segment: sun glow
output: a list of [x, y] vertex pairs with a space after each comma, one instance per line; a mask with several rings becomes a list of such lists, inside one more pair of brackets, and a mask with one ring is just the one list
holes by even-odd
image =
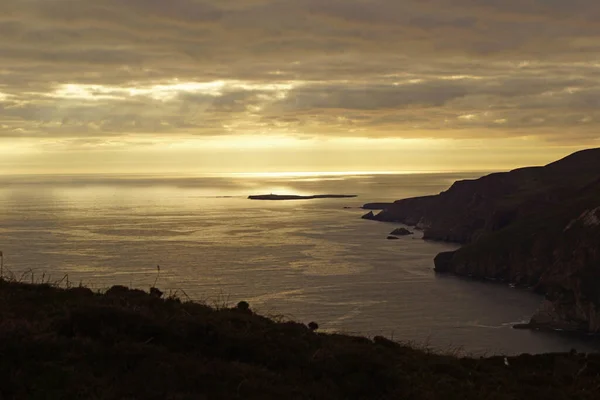
[[403, 170], [405, 171], [325, 171], [305, 172], [301, 171], [289, 172], [255, 172], [233, 173], [223, 174], [223, 176], [227, 176], [241, 178], [307, 178], [332, 177], [357, 176], [374, 175], [392, 175], [405, 174], [426, 173], [430, 173], [434, 171], [409, 171]]
[[10, 156], [18, 156], [35, 154], [40, 152], [40, 149], [28, 142], [22, 141], [16, 141], [12, 142], [8, 142], [0, 143], [0, 153], [3, 157]]
[[69, 83], [60, 85], [47, 96], [62, 99], [97, 100], [115, 100], [141, 96], [162, 101], [174, 100], [178, 95], [184, 93], [218, 97], [223, 96], [226, 91], [256, 91], [273, 93], [276, 98], [281, 99], [286, 97], [288, 91], [301, 85], [301, 82], [282, 82], [259, 84], [259, 83], [234, 80], [221, 80], [205, 82], [181, 81], [176, 79], [152, 84], [137, 84], [133, 82], [128, 85], [116, 86]]

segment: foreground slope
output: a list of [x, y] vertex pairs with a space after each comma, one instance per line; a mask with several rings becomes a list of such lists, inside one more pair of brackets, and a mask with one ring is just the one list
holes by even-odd
[[83, 288], [64, 290], [45, 285], [11, 283], [0, 280], [0, 399], [339, 399], [529, 399], [535, 397], [549, 399], [596, 399], [600, 383], [600, 356], [577, 354], [522, 355], [518, 357], [460, 358], [433, 354], [397, 344], [383, 338], [368, 339], [359, 337], [315, 333], [302, 324], [291, 322], [276, 322], [257, 315], [245, 307], [216, 310], [200, 304], [180, 301], [174, 298], [164, 299], [121, 287], [112, 287], [104, 296]]
[[438, 195], [397, 201], [372, 218], [385, 221], [397, 221], [423, 228], [427, 239], [452, 241], [467, 244], [459, 250], [440, 254], [435, 258], [436, 271], [453, 273], [458, 275], [502, 281], [531, 287], [546, 295], [546, 299], [528, 326], [534, 328], [573, 330], [600, 333], [600, 149], [591, 149], [576, 153], [543, 167], [524, 168], [505, 173], [492, 174], [478, 179], [456, 182], [449, 190]]

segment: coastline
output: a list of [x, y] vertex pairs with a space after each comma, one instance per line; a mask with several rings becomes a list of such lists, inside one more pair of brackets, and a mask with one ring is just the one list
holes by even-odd
[[509, 283], [513, 285], [533, 287], [536, 292], [545, 294], [546, 298], [529, 323], [518, 328], [531, 327], [538, 330], [545, 326], [550, 330], [563, 329], [591, 333], [600, 333], [600, 290], [598, 264], [600, 257], [598, 242], [600, 238], [600, 210], [597, 199], [600, 194], [600, 148], [577, 151], [562, 159], [541, 167], [525, 167], [507, 172], [495, 173], [475, 179], [457, 181], [440, 194], [402, 199], [386, 205], [381, 203], [367, 203], [362, 208], [381, 211], [376, 214], [370, 210], [362, 219], [399, 223], [424, 229], [423, 239], [460, 244], [459, 250], [439, 253], [434, 259], [435, 272]]
[[[597, 345], [580, 341], [514, 331], [507, 326], [501, 329], [488, 329], [470, 325], [470, 321], [478, 318], [481, 303], [495, 298], [488, 306], [489, 314], [481, 320], [483, 325], [498, 327], [512, 321], [521, 321], [538, 307], [539, 297], [525, 292], [518, 294], [502, 285], [498, 289], [453, 279], [444, 279], [431, 273], [431, 260], [440, 251], [456, 249], [454, 245], [410, 239], [390, 242], [383, 239], [395, 227], [358, 220], [362, 210], [344, 211], [343, 205], [359, 205], [376, 197], [385, 201], [413, 192], [415, 179], [428, 191], [449, 181], [447, 176], [425, 181], [409, 176], [389, 176], [357, 180], [313, 182], [279, 180], [280, 186], [268, 186], [262, 181], [235, 188], [194, 188], [161, 189], [159, 194], [123, 184], [114, 189], [131, 207], [115, 207], [121, 205], [99, 191], [102, 202], [88, 202], [90, 188], [74, 189], [68, 192], [54, 191], [72, 211], [66, 215], [54, 213], [57, 203], [40, 202], [35, 187], [25, 193], [31, 200], [5, 197], [4, 208], [14, 215], [2, 236], [7, 266], [19, 276], [33, 267], [36, 279], [44, 274], [59, 278], [68, 273], [71, 281], [102, 287], [118, 284], [146, 287], [154, 281], [155, 264], [161, 264], [161, 277], [169, 278], [160, 284], [168, 290], [184, 289], [192, 298], [218, 302], [225, 298], [248, 299], [259, 310], [295, 316], [300, 319], [315, 318], [326, 331], [355, 332], [366, 335], [393, 335], [398, 340], [423, 342], [440, 349], [457, 346], [476, 354], [506, 354], [560, 352], [574, 347], [581, 351], [596, 351]], [[358, 193], [359, 200], [314, 200], [303, 203], [285, 202], [251, 202], [240, 196], [230, 199], [204, 199], [204, 194], [270, 193], [272, 187], [274, 193], [286, 193], [284, 188], [293, 188], [298, 193]], [[408, 307], [424, 291], [438, 294]], [[47, 226], [45, 215], [57, 215], [53, 226]], [[459, 294], [464, 293], [468, 299], [462, 301]], [[33, 206], [44, 214], [32, 212]]]

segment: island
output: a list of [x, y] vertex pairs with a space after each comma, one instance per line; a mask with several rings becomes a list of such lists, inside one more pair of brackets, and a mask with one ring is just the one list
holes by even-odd
[[250, 195], [247, 199], [256, 200], [306, 200], [315, 199], [338, 198], [353, 198], [358, 196], [356, 195], [343, 195], [333, 194], [311, 195], [306, 196], [298, 195], [286, 195], [269, 194], [265, 195]]
[[413, 235], [414, 233], [405, 228], [398, 228], [396, 229], [390, 233], [390, 235], [397, 236], [404, 236]]

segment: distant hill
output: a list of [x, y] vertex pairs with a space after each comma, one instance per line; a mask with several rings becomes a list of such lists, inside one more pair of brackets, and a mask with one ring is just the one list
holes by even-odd
[[424, 230], [424, 238], [462, 243], [467, 245], [457, 251], [437, 255], [435, 262], [437, 271], [454, 273], [459, 275], [496, 280], [534, 287], [538, 291], [546, 294], [547, 299], [532, 320], [531, 327], [582, 330], [600, 333], [600, 149], [590, 149], [575, 153], [565, 158], [542, 167], [523, 168], [504, 173], [496, 173], [473, 180], [458, 181], [448, 190], [437, 195], [395, 201], [371, 219], [386, 221], [394, 221], [416, 226]]

